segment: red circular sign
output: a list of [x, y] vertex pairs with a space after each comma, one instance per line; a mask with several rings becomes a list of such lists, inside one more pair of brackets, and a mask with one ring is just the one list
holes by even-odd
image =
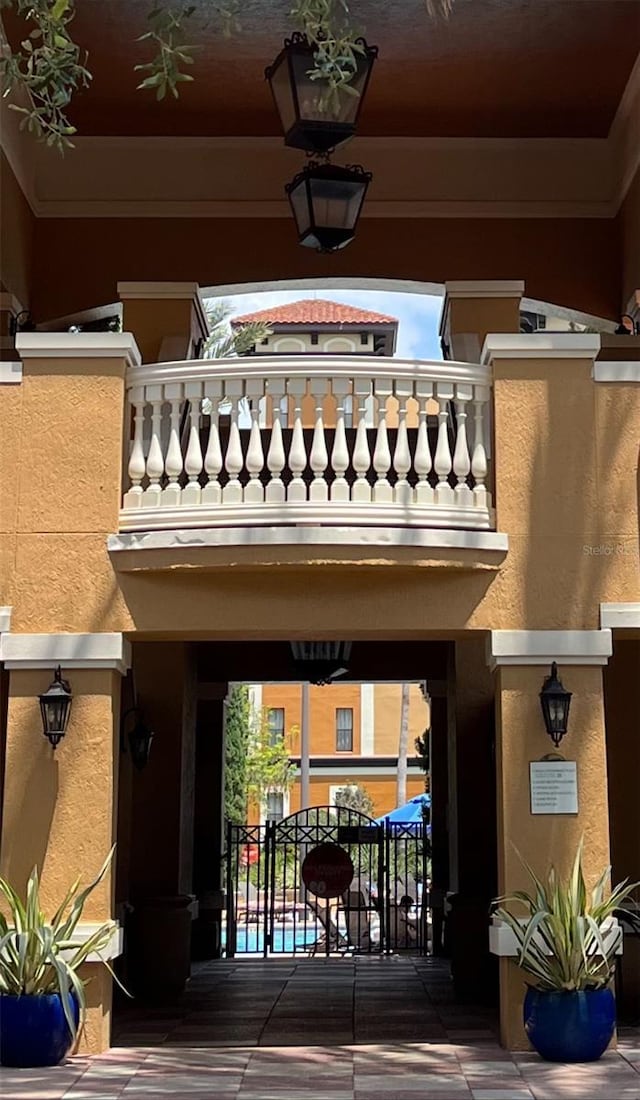
[[353, 864], [347, 852], [336, 844], [328, 843], [322, 843], [307, 854], [303, 862], [301, 872], [303, 881], [308, 890], [317, 897], [326, 899], [339, 897], [349, 888], [354, 876], [354, 869]]

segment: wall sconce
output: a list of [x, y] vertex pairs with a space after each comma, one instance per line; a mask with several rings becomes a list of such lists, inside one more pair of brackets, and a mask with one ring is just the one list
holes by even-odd
[[66, 733], [71, 709], [72, 693], [68, 681], [62, 679], [61, 669], [59, 665], [55, 672], [54, 679], [47, 690], [39, 696], [40, 707], [42, 718], [44, 735], [50, 742], [54, 750]]
[[132, 761], [137, 770], [142, 770], [148, 762], [154, 733], [145, 722], [141, 710], [135, 705], [123, 715], [121, 726], [121, 750], [125, 752], [125, 745], [124, 732], [127, 720], [131, 716], [135, 716], [135, 720], [129, 731], [127, 738]]
[[552, 662], [551, 673], [545, 680], [540, 695], [541, 704], [546, 730], [553, 741], [556, 749], [567, 731], [570, 705], [572, 693], [566, 690], [557, 676], [558, 671], [556, 662]]

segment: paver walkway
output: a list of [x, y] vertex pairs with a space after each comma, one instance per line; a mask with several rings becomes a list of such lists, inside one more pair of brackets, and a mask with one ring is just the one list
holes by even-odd
[[640, 1029], [623, 1035], [618, 1050], [592, 1065], [569, 1066], [545, 1064], [535, 1054], [508, 1054], [498, 1045], [490, 1012], [454, 1006], [445, 970], [429, 960], [391, 959], [333, 960], [213, 963], [200, 970], [180, 1004], [142, 1013], [138, 1005], [120, 1018], [119, 1046], [99, 1058], [77, 1058], [54, 1070], [0, 1070], [0, 1100], [163, 1100], [353, 1100], [585, 1100], [640, 1099]]

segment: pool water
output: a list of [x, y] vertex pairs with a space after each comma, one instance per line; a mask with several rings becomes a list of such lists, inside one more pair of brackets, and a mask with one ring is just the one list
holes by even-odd
[[[295, 949], [303, 949], [311, 947], [318, 939], [322, 933], [322, 929], [316, 930], [315, 927], [304, 926], [296, 928], [278, 926], [274, 927], [273, 943], [270, 949], [272, 952], [287, 953], [293, 953]], [[264, 929], [253, 926], [247, 927], [238, 927], [236, 933], [236, 954], [250, 953], [262, 953], [264, 949]]]

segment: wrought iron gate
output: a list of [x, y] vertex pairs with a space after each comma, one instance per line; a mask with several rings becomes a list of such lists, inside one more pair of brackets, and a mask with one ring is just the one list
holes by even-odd
[[317, 807], [303, 810], [279, 821], [261, 825], [227, 825], [226, 876], [227, 909], [224, 939], [227, 958], [242, 954], [289, 955], [371, 954], [401, 950], [428, 954], [431, 927], [429, 908], [430, 856], [429, 828], [427, 824], [403, 825], [387, 822], [383, 826], [360, 812], [344, 807]]

